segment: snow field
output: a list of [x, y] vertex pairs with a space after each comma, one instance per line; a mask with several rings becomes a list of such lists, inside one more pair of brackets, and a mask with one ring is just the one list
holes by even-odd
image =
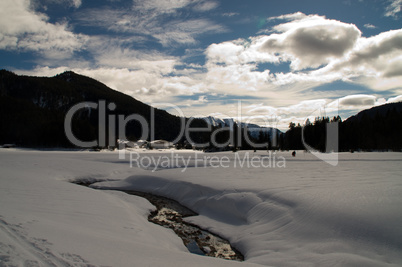
[[[221, 266], [240, 264], [245, 266], [252, 264], [275, 266], [400, 266], [402, 262], [402, 184], [401, 171], [402, 153], [340, 153], [338, 166], [334, 167], [317, 159], [311, 154], [300, 152], [293, 159], [289, 152], [278, 152], [277, 156], [283, 156], [286, 160], [286, 168], [215, 167], [192, 164], [183, 172], [183, 168], [159, 168], [155, 171], [130, 166], [129, 156], [125, 160], [118, 159], [118, 152], [42, 152], [11, 149], [0, 151], [0, 263], [19, 265], [37, 262], [39, 266], [142, 266], [153, 265], [176, 266], [193, 265], [204, 266], [208, 265]], [[153, 207], [146, 200], [120, 192], [95, 190], [68, 183], [77, 179], [99, 181], [91, 186], [95, 188], [137, 190], [165, 196], [177, 200], [201, 215], [185, 219], [226, 238], [245, 255], [246, 262], [240, 263], [199, 256], [188, 253], [181, 240], [170, 231], [147, 221], [147, 215]], [[141, 152], [143, 156], [171, 155], [171, 151]], [[235, 160], [235, 152], [213, 154]], [[194, 152], [177, 152], [184, 157], [194, 157]], [[252, 155], [265, 157], [268, 153], [261, 151]]]

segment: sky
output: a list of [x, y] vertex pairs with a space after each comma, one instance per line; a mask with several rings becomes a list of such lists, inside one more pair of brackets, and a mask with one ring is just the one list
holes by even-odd
[[291, 121], [303, 124], [308, 118], [339, 115], [345, 119], [361, 110], [386, 103], [402, 101], [402, 45], [401, 12], [402, 0], [347, 0], [343, 1], [311, 0], [219, 0], [7, 0], [0, 0], [0, 69], [6, 69], [19, 74], [39, 76], [53, 76], [68, 70], [97, 79], [112, 88], [153, 106], [166, 109], [173, 114], [187, 116], [212, 116], [220, 118], [232, 117], [246, 122], [286, 129]]

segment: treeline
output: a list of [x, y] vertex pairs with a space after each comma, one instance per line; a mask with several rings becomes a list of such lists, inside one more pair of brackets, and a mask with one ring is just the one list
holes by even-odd
[[[317, 150], [323, 152], [328, 152], [327, 142], [332, 140], [327, 140], [328, 133], [328, 129], [338, 129], [337, 136], [338, 140], [338, 151], [354, 151], [358, 150], [369, 151], [384, 151], [389, 150], [398, 151], [402, 151], [402, 102], [375, 107], [361, 112], [345, 121], [343, 121], [339, 116], [331, 118], [327, 117], [316, 117], [313, 123], [308, 120], [304, 125], [290, 123], [288, 132], [286, 132], [282, 149], [287, 150], [301, 150], [306, 149], [304, 143]], [[331, 124], [337, 124], [336, 127], [331, 128]]]

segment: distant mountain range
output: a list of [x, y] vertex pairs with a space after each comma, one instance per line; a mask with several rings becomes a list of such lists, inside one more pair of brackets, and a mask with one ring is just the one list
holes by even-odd
[[[93, 79], [68, 71], [53, 77], [40, 77], [20, 76], [6, 70], [0, 70], [0, 144], [14, 144], [27, 147], [75, 147], [66, 136], [64, 129], [64, 124], [67, 112], [75, 105], [82, 102], [99, 103], [103, 100], [107, 107], [105, 111], [105, 125], [115, 125], [114, 131], [118, 132], [118, 126], [114, 124], [117, 120], [117, 115], [129, 116], [135, 114], [140, 115], [151, 125], [153, 115], [154, 129], [153, 134], [146, 137], [149, 141], [161, 139], [172, 141], [180, 134], [182, 122], [188, 122], [190, 118], [181, 118], [170, 114], [163, 110], [157, 109], [141, 102], [132, 97], [116, 91]], [[340, 123], [339, 133], [341, 150], [356, 149], [402, 149], [402, 144], [401, 140], [402, 102], [375, 107], [361, 112]], [[209, 124], [212, 128], [211, 132], [192, 132], [190, 136], [191, 142], [184, 137], [177, 141], [183, 147], [189, 143], [202, 143], [207, 142], [211, 139], [212, 131], [221, 128], [230, 128], [230, 131], [239, 131], [232, 127], [247, 128], [249, 136], [257, 142], [272, 141], [273, 135], [279, 143], [276, 148], [289, 149], [303, 149], [299, 141], [292, 142], [300, 138], [300, 129], [292, 129], [284, 134], [275, 128], [263, 127], [253, 124], [248, 124], [231, 119], [221, 119], [213, 117], [191, 118], [190, 127], [204, 128]], [[72, 118], [72, 131], [77, 139], [84, 141], [97, 140], [102, 130], [99, 126], [100, 118], [98, 108], [85, 107], [78, 110]], [[125, 134], [128, 139], [134, 141], [142, 137], [143, 129], [138, 121], [134, 120], [126, 124]], [[104, 133], [106, 142], [104, 146], [116, 146], [116, 138], [109, 138], [114, 132], [109, 130]], [[229, 134], [222, 131], [216, 136], [224, 144]], [[113, 109], [108, 107], [109, 103], [114, 103]], [[310, 140], [318, 139], [311, 135]]]
[[265, 134], [271, 135], [272, 137], [273, 132], [283, 133], [281, 131], [276, 128], [270, 127], [262, 127], [256, 124], [248, 123], [241, 122], [232, 118], [226, 118], [222, 119], [210, 116], [202, 118], [207, 122], [207, 123], [215, 127], [231, 127], [236, 124], [243, 128], [247, 127], [248, 132], [249, 132], [252, 137], [257, 138], [261, 131]]

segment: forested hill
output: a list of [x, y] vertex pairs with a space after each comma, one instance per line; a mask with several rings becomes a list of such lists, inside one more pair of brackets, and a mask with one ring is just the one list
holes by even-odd
[[[93, 102], [98, 103], [99, 100], [105, 100], [106, 104], [113, 103], [117, 106], [114, 111], [107, 110], [107, 116], [121, 114], [127, 116], [133, 114], [138, 114], [142, 116], [149, 122], [152, 108], [155, 113], [155, 139], [163, 139], [170, 140], [178, 136], [180, 129], [180, 118], [172, 115], [163, 110], [156, 109], [120, 92], [110, 89], [105, 85], [91, 78], [80, 75], [70, 71], [58, 75], [54, 77], [38, 77], [20, 76], [5, 70], [0, 70], [0, 144], [11, 143], [31, 147], [71, 147], [72, 145], [67, 139], [64, 132], [64, 121], [67, 111], [76, 104], [82, 102]], [[76, 137], [84, 141], [89, 141], [97, 139], [98, 133], [98, 110], [80, 109], [73, 118], [73, 131]], [[141, 136], [142, 130], [137, 122], [133, 121], [127, 125], [126, 133], [128, 138], [135, 139]]]
[[402, 111], [402, 102], [398, 102], [396, 103], [390, 103], [378, 106], [368, 109], [364, 110], [353, 116], [352, 116], [345, 121], [352, 122], [356, 122], [361, 121], [364, 119], [375, 119], [376, 115], [378, 117], [387, 117], [393, 114], [390, 113], [401, 113]]
[[339, 117], [330, 118], [326, 117], [316, 118], [314, 122], [310, 122], [303, 126], [291, 123], [290, 128], [285, 134], [284, 142], [282, 146], [283, 149], [305, 149], [302, 140], [302, 132], [306, 143], [312, 147], [320, 151], [326, 151], [326, 146], [327, 126], [332, 123], [338, 123], [339, 145], [339, 151], [348, 151], [363, 150], [367, 151], [378, 150], [383, 151], [387, 150], [402, 151], [402, 102], [397, 103], [392, 103], [379, 106], [364, 110], [344, 121]]
[[369, 150], [386, 150], [390, 149], [398, 151], [402, 149], [402, 102], [391, 103], [371, 108], [360, 112], [356, 115], [351, 117], [345, 121], [341, 123], [340, 132], [340, 148], [343, 150], [354, 150], [358, 149]]

